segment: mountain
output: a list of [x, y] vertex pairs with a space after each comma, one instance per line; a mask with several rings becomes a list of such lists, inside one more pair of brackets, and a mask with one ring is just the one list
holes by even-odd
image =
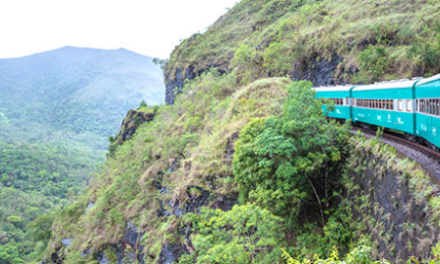
[[105, 50], [69, 47], [59, 49], [20, 58], [0, 59], [0, 204], [0, 263], [23, 263], [24, 259], [33, 258], [31, 252], [41, 252], [41, 237], [32, 242], [29, 237], [32, 228], [27, 228], [28, 224], [37, 219], [44, 219], [45, 224], [49, 226], [52, 220], [49, 216], [83, 192], [87, 185], [92, 173], [104, 160], [109, 137], [118, 133], [121, 122], [127, 111], [140, 105], [145, 109], [164, 102], [163, 70], [152, 62], [152, 58], [123, 49], [113, 50]]
[[439, 1], [265, 0], [242, 0], [202, 34], [195, 34], [176, 47], [165, 67], [167, 105], [156, 108], [130, 111], [124, 120], [118, 140], [112, 140], [106, 163], [96, 174], [85, 192], [76, 199], [75, 203], [60, 210], [53, 219], [53, 225], [49, 228], [40, 221], [33, 222], [33, 229], [46, 234], [47, 246], [43, 263], [304, 263], [388, 263], [383, 257], [395, 263], [409, 263], [413, 260], [422, 263], [435, 263], [440, 255], [440, 200], [438, 189], [415, 163], [397, 158], [395, 150], [381, 141], [379, 131], [376, 138], [369, 140], [360, 134], [352, 135], [350, 125], [327, 120], [322, 112], [322, 101], [314, 99], [313, 85], [356, 83], [434, 74], [439, 70], [440, 48], [440, 19], [438, 15]]
[[143, 99], [149, 106], [164, 102], [162, 74], [161, 69], [152, 62], [152, 58], [123, 49], [113, 50], [104, 50], [69, 47], [65, 47], [56, 50], [41, 53], [21, 58], [0, 60], [0, 133], [0, 137], [45, 141], [62, 141], [67, 137], [72, 137], [87, 145], [91, 143], [103, 151], [106, 147], [106, 138], [117, 133], [121, 120], [129, 109], [136, 107]]

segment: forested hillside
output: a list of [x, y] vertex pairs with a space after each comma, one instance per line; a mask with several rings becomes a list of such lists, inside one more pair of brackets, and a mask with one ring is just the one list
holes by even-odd
[[[109, 137], [118, 133], [122, 118], [129, 109], [139, 106], [142, 100], [151, 105], [163, 103], [164, 99], [163, 71], [152, 62], [152, 58], [144, 56], [125, 50], [101, 50], [66, 47], [60, 49], [21, 58], [0, 60], [0, 201], [2, 205], [0, 211], [0, 263], [20, 263], [33, 258], [44, 249], [48, 238], [40, 237], [38, 228], [32, 236], [32, 227], [28, 225], [40, 215], [51, 214], [68, 204], [85, 189], [93, 171], [104, 161]], [[41, 216], [46, 223], [45, 233], [50, 228], [52, 216]]]
[[386, 79], [433, 75], [438, 72], [440, 24], [438, 1], [265, 0], [242, 0], [203, 34], [196, 34], [176, 47], [165, 68], [167, 105], [154, 109], [154, 119], [143, 122], [129, 113], [124, 123], [137, 124], [135, 133], [124, 141], [113, 141], [106, 164], [95, 176], [85, 193], [55, 217], [43, 263], [351, 263], [387, 263], [387, 259], [396, 263], [424, 263], [435, 263], [440, 255], [439, 234], [439, 203], [438, 189], [414, 163], [398, 160], [393, 149], [382, 144], [379, 139], [367, 140], [360, 135], [352, 136], [349, 125], [327, 120], [322, 114], [321, 101], [314, 99], [313, 85], [369, 82]]

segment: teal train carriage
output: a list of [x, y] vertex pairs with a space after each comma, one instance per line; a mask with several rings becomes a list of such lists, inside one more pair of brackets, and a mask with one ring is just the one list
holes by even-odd
[[427, 79], [415, 78], [412, 80], [402, 80], [378, 83], [372, 85], [356, 86], [343, 86], [314, 88], [316, 97], [319, 98], [326, 98], [334, 101], [335, 107], [334, 111], [327, 111], [327, 105], [323, 104], [323, 108], [324, 112], [328, 117], [346, 120], [351, 119], [355, 124], [370, 128], [375, 126], [402, 132], [407, 139], [422, 142], [434, 149], [440, 152], [440, 74]]
[[440, 148], [440, 79], [440, 75], [437, 75], [430, 78], [424, 79], [418, 82], [415, 89], [415, 98], [416, 104], [415, 108], [416, 112], [416, 123], [415, 134], [427, 141], [426, 143], [430, 146], [429, 142], [433, 144], [432, 149]]
[[352, 88], [352, 95], [353, 99], [352, 116], [353, 122], [360, 122], [371, 125], [378, 126], [405, 132], [408, 137], [414, 137], [415, 133], [415, 113], [414, 86], [418, 80], [401, 80], [396, 81], [380, 83]]
[[350, 119], [351, 115], [350, 111], [351, 101], [350, 91], [353, 86], [337, 86], [333, 87], [314, 88], [316, 98], [326, 98], [332, 100], [334, 103], [334, 107], [335, 107], [334, 111], [328, 112], [327, 109], [327, 105], [323, 103], [323, 110], [326, 115], [333, 118], [344, 119]]

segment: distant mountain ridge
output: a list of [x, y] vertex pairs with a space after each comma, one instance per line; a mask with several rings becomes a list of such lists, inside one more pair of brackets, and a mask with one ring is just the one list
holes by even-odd
[[152, 58], [123, 49], [111, 50], [105, 50], [86, 48], [77, 48], [68, 46], [56, 50], [39, 53], [25, 57], [9, 59], [0, 59], [0, 134], [8, 136], [12, 126], [19, 127], [32, 123], [38, 126], [43, 125], [56, 130], [69, 131], [79, 134], [85, 132], [97, 133], [106, 137], [116, 133], [120, 125], [120, 121], [129, 109], [136, 107], [143, 100], [150, 105], [164, 103], [164, 88], [162, 70], [152, 62]]

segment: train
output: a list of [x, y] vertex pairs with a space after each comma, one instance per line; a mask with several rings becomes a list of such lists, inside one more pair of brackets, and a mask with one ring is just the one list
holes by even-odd
[[[427, 78], [418, 78], [398, 80], [386, 82], [382, 82], [369, 85], [350, 85], [326, 87], [316, 87], [314, 88], [316, 98], [326, 98], [322, 106], [325, 114], [330, 118], [334, 118], [340, 120], [350, 120], [355, 125], [367, 128], [383, 127], [387, 130], [395, 131], [402, 134], [406, 139], [426, 145], [435, 150], [440, 152], [440, 74]], [[332, 100], [335, 108], [328, 112], [325, 101]]]

